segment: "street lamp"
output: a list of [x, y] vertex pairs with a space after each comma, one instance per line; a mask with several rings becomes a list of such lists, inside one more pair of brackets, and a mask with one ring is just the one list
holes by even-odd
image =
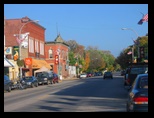
[[60, 79], [61, 81], [62, 79], [62, 77], [60, 67], [61, 66], [60, 63], [60, 55], [62, 51], [59, 49], [59, 46], [57, 50], [58, 54], [58, 59], [59, 57], [58, 62], [59, 60], [58, 65], [58, 75]]
[[[22, 37], [20, 36], [23, 34], [21, 34], [23, 27], [27, 24], [32, 22], [36, 22], [37, 24], [38, 20], [31, 20], [29, 21], [28, 21], [24, 24], [22, 25], [19, 31], [18, 39], [21, 40]], [[21, 60], [21, 42], [19, 45], [19, 60]], [[20, 66], [20, 79], [22, 76], [22, 68]]]
[[[123, 30], [130, 30], [134, 32], [137, 38], [139, 37], [139, 36], [136, 31], [131, 28], [120, 28]], [[132, 63], [134, 60], [134, 46], [133, 44], [132, 51]], [[139, 45], [138, 47], [138, 59], [139, 57]]]

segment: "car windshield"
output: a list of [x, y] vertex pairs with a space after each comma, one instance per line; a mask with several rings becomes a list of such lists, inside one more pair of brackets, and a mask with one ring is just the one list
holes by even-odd
[[148, 67], [133, 67], [135, 68], [131, 68], [130, 74], [142, 74], [147, 72], [148, 71]]
[[140, 88], [148, 89], [148, 77], [141, 77], [140, 82], [139, 84]]
[[24, 80], [32, 80], [34, 78], [30, 77], [25, 77]]
[[110, 74], [112, 73], [110, 72], [105, 72], [105, 74], [109, 75]]
[[57, 77], [57, 74], [53, 74], [54, 77]]
[[44, 78], [48, 76], [48, 74], [46, 73], [42, 73], [41, 76], [42, 77]]

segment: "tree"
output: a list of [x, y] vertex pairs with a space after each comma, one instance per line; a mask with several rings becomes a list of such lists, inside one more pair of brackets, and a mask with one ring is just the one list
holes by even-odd
[[71, 51], [74, 52], [76, 48], [77, 48], [79, 44], [74, 40], [69, 40], [64, 42], [67, 44], [68, 44]]
[[76, 59], [74, 58], [74, 54], [71, 50], [68, 55], [69, 55], [69, 64], [70, 66], [74, 66], [76, 62]]
[[86, 52], [85, 57], [85, 62], [83, 66], [83, 71], [86, 71], [88, 69], [90, 62], [90, 57], [89, 52]]
[[24, 66], [24, 60], [23, 59], [21, 60], [18, 59], [17, 61], [17, 65], [20, 67]]

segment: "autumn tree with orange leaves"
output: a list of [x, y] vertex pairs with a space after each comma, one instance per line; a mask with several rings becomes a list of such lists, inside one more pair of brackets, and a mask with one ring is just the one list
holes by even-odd
[[89, 67], [90, 61], [90, 57], [89, 52], [86, 52], [85, 55], [85, 63], [83, 67], [83, 71], [86, 71]]

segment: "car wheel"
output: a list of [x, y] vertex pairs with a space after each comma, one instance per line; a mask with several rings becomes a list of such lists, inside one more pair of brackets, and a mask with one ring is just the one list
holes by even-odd
[[47, 84], [48, 85], [51, 83], [48, 79]]
[[34, 88], [34, 84], [32, 82], [31, 87]]
[[126, 106], [126, 112], [130, 112], [129, 109], [128, 103]]
[[8, 92], [11, 92], [11, 87], [9, 86], [8, 88]]
[[36, 83], [36, 87], [38, 87], [38, 83]]

